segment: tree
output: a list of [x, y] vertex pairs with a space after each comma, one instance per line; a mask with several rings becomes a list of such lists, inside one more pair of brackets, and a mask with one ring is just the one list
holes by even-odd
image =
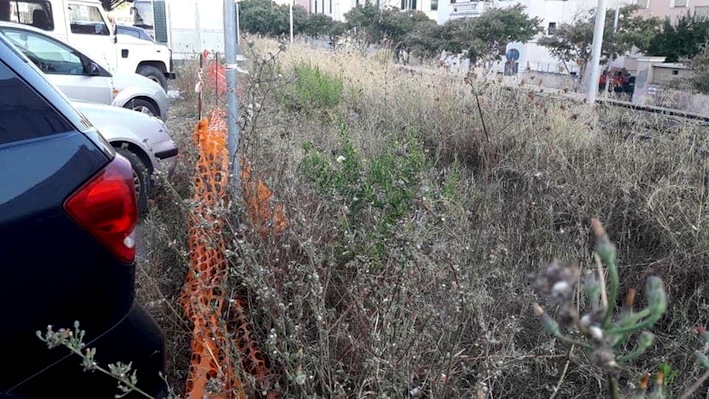
[[[609, 58], [613, 58], [626, 53], [635, 48], [642, 51], [647, 49], [655, 36], [659, 31], [660, 20], [653, 18], [644, 18], [635, 14], [638, 6], [625, 6], [619, 10], [619, 20], [617, 33], [613, 32], [614, 13], [609, 11], [606, 15], [602, 52], [602, 63], [606, 63]], [[580, 65], [582, 77], [586, 66], [590, 62], [595, 20], [595, 10], [591, 10], [571, 24], [562, 24], [551, 34], [540, 39], [538, 43], [543, 46], [547, 47], [553, 56], [564, 62], [575, 62]]]
[[443, 50], [458, 53], [467, 50], [472, 62], [482, 61], [487, 62], [499, 59], [509, 43], [514, 42], [526, 42], [530, 40], [541, 31], [541, 20], [537, 18], [529, 18], [521, 4], [507, 9], [492, 9], [483, 13], [480, 17], [450, 20], [442, 26], [421, 26], [425, 29], [420, 32], [413, 32], [408, 35], [407, 41], [412, 49], [417, 52], [428, 55], [439, 53]]
[[504, 52], [508, 44], [512, 42], [528, 42], [535, 36], [543, 31], [540, 18], [531, 18], [526, 14], [523, 6], [518, 4], [510, 8], [494, 8], [485, 12], [479, 17], [472, 19], [471, 23], [465, 27], [469, 28], [468, 38], [471, 45], [471, 57], [485, 62], [499, 59]]
[[654, 36], [650, 43], [648, 52], [652, 55], [663, 56], [667, 57], [666, 62], [677, 62], [684, 58], [693, 58], [700, 54], [704, 45], [709, 39], [709, 20], [688, 14], [681, 17], [673, 24], [669, 18], [666, 18], [662, 25], [661, 32]]
[[396, 8], [380, 9], [374, 4], [368, 3], [368, 4], [354, 8], [344, 15], [349, 27], [357, 32], [359, 36], [363, 38], [365, 42], [370, 43], [383, 44], [391, 47], [395, 47], [404, 41], [407, 35], [428, 25], [435, 23], [422, 12], [411, 10], [402, 11]]
[[379, 43], [382, 39], [381, 35], [376, 26], [381, 10], [371, 3], [367, 3], [367, 4], [355, 7], [346, 13], [344, 15], [348, 28], [353, 29], [357, 35], [364, 39], [365, 43]]
[[[244, 0], [239, 4], [240, 18], [240, 28], [250, 33], [273, 36], [284, 35], [288, 35], [290, 31], [289, 14], [290, 11], [288, 5], [277, 5], [270, 0]], [[297, 6], [293, 8], [294, 20], [294, 33], [302, 33], [307, 23], [308, 15], [307, 11], [303, 7]]]
[[701, 52], [687, 63], [694, 72], [694, 76], [689, 79], [689, 83], [694, 90], [700, 93], [709, 94], [709, 46], [705, 46]]
[[693, 72], [692, 76], [688, 78], [674, 79], [670, 81], [669, 86], [675, 89], [683, 91], [694, 92], [705, 94], [709, 94], [709, 46], [706, 46], [702, 51], [693, 58], [684, 61]]
[[319, 14], [315, 13], [308, 16], [305, 26], [302, 33], [314, 38], [323, 36], [328, 34], [332, 28], [334, 22], [332, 18], [324, 14]]
[[347, 33], [348, 29], [347, 25], [343, 22], [337, 21], [333, 21], [333, 24], [329, 28], [327, 35], [328, 43], [332, 49], [336, 49], [338, 41], [342, 37]]

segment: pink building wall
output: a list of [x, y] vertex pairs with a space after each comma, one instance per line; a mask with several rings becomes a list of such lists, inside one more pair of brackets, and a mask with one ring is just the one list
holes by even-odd
[[688, 13], [700, 15], [709, 18], [709, 0], [637, 0], [637, 4], [642, 8], [637, 12], [641, 15], [652, 17], [658, 17], [662, 19], [668, 16], [673, 20]]

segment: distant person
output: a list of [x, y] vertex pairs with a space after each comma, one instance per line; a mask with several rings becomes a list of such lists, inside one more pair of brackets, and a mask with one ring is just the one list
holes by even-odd
[[608, 82], [608, 72], [607, 70], [603, 70], [599, 78], [599, 83], [598, 88], [599, 86], [599, 91], [604, 91]]

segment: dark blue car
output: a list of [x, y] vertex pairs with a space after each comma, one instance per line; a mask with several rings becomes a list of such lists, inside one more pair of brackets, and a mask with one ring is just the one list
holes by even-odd
[[85, 343], [96, 350], [96, 362], [105, 367], [110, 363], [130, 362], [138, 372], [139, 387], [154, 397], [165, 396], [165, 386], [159, 374], [164, 369], [164, 339], [154, 320], [134, 301], [136, 202], [130, 163], [116, 153], [94, 128], [43, 76], [38, 69], [0, 36], [0, 265], [2, 271], [0, 285], [0, 398], [112, 398], [118, 393], [116, 381], [98, 372], [83, 372], [80, 358], [63, 348], [50, 349], [36, 337], [36, 331], [46, 331], [48, 324], [54, 329], [69, 328], [78, 320], [86, 332]]

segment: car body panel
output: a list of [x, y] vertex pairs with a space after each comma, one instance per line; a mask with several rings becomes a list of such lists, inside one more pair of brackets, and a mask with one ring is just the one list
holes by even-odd
[[[100, 104], [95, 104], [83, 102], [74, 102], [75, 107], [84, 114], [101, 132], [108, 142], [115, 146], [119, 143], [129, 143], [140, 148], [150, 160], [150, 165], [146, 165], [153, 171], [161, 171], [171, 175], [171, 164], [175, 160], [166, 161], [157, 155], [164, 154], [175, 154], [170, 157], [175, 158], [178, 148], [170, 135], [163, 121], [154, 117], [122, 108], [113, 107]], [[120, 119], [120, 123], [115, 122]]]
[[[91, 124], [87, 117], [76, 111], [65, 96], [49, 83], [36, 66], [0, 36], [0, 90], [0, 155], [0, 170], [5, 170], [0, 187], [0, 264], [4, 270], [0, 283], [0, 300], [7, 305], [0, 307], [0, 351], [6, 359], [13, 359], [12, 366], [0, 373], [0, 393], [30, 398], [55, 397], [63, 392], [73, 397], [112, 397], [117, 393], [115, 380], [97, 373], [84, 373], [78, 359], [63, 349], [50, 349], [34, 335], [52, 325], [55, 329], [70, 328], [77, 319], [86, 331], [85, 343], [97, 349], [96, 360], [104, 364], [130, 360], [142, 375], [141, 388], [156, 396], [165, 390], [158, 373], [164, 369], [164, 343], [159, 328], [137, 309], [134, 300], [134, 266], [121, 263], [110, 250], [68, 216], [64, 208], [67, 198], [118, 156]], [[49, 129], [44, 134], [38, 129]]]
[[120, 107], [124, 107], [132, 100], [136, 98], [147, 98], [154, 102], [158, 108], [160, 113], [159, 117], [166, 121], [169, 110], [169, 99], [166, 93], [159, 84], [151, 80], [140, 75], [134, 74], [117, 73], [113, 75], [113, 84], [116, 93], [111, 104]]

